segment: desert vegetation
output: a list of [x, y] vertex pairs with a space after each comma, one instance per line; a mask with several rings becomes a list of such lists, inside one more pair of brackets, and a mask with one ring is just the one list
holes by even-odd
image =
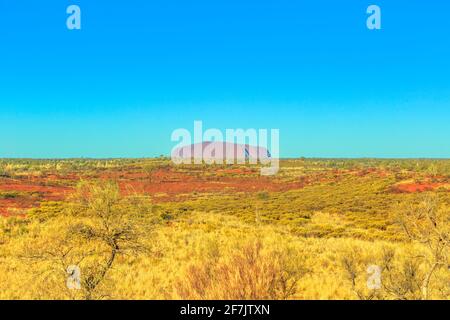
[[450, 160], [328, 159], [289, 159], [281, 161], [281, 170], [277, 176], [261, 177], [257, 166], [173, 166], [167, 158], [155, 159], [0, 160], [0, 299], [369, 299], [450, 299]]

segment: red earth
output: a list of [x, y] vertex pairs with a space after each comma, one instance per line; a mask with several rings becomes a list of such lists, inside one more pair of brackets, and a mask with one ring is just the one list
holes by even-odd
[[95, 179], [113, 180], [118, 181], [120, 188], [125, 195], [135, 193], [152, 195], [155, 202], [182, 201], [187, 199], [194, 194], [215, 193], [253, 192], [266, 191], [271, 192], [292, 190], [302, 188], [319, 180], [317, 179], [299, 179], [289, 182], [278, 180], [272, 177], [261, 177], [257, 169], [215, 169], [204, 172], [200, 171], [178, 171], [172, 168], [162, 168], [149, 173], [137, 171], [112, 170], [85, 175], [69, 174], [62, 176], [55, 174], [50, 174], [45, 176], [33, 177], [0, 178], [0, 215], [7, 216], [11, 215], [24, 214], [26, 210], [37, 206], [44, 201], [61, 201], [73, 192], [75, 186], [80, 179], [90, 180]]
[[41, 201], [58, 201], [62, 200], [71, 192], [72, 188], [61, 185], [50, 185], [45, 180], [39, 181], [27, 178], [21, 179], [2, 178], [0, 181], [0, 215], [7, 216], [13, 214], [22, 214], [27, 210], [33, 207], [38, 206]]
[[447, 183], [439, 182], [434, 183], [428, 182], [420, 182], [418, 183], [401, 183], [394, 186], [393, 186], [392, 190], [397, 193], [412, 193], [421, 192], [432, 191], [437, 189], [441, 187], [444, 187], [448, 185]]
[[[83, 174], [71, 173], [63, 175], [52, 174], [28, 177], [24, 176], [13, 178], [0, 177], [0, 215], [4, 216], [25, 214], [28, 209], [38, 206], [42, 201], [62, 201], [73, 192], [75, 186], [80, 179], [87, 180], [93, 180], [97, 179], [117, 181], [123, 194], [146, 194], [152, 196], [154, 202], [160, 202], [183, 201], [199, 194], [217, 193], [226, 194], [241, 192], [246, 192], [250, 193], [263, 191], [272, 192], [281, 192], [303, 188], [310, 185], [339, 180], [347, 175], [365, 176], [372, 175], [383, 177], [387, 175], [386, 171], [374, 168], [362, 170], [335, 170], [310, 173], [304, 176], [283, 180], [279, 177], [270, 177], [260, 176], [258, 169], [246, 168], [218, 168], [179, 170], [172, 167], [166, 167], [147, 172], [138, 168], [121, 168]], [[408, 193], [429, 191], [448, 186], [447, 180], [437, 182], [427, 179], [422, 182], [405, 182], [394, 185], [391, 190], [396, 193]]]

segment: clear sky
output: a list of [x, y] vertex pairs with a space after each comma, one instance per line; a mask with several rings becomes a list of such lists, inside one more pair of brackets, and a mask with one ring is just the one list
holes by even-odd
[[[175, 144], [169, 139], [173, 130], [179, 128], [193, 129], [193, 120], [202, 120], [206, 128], [280, 128], [281, 156], [289, 157], [450, 157], [450, 1], [438, 0], [294, 0], [93, 0], [0, 0], [0, 157], [135, 157], [167, 155]], [[80, 5], [82, 12], [82, 30], [69, 31], [66, 26], [66, 7], [72, 4]], [[371, 4], [380, 5], [382, 12], [382, 30], [371, 31], [366, 28], [366, 9]]]

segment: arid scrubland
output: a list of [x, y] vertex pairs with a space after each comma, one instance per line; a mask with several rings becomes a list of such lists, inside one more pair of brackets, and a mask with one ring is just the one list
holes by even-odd
[[[405, 299], [450, 299], [450, 160], [322, 160], [308, 159], [282, 160], [280, 175], [271, 178], [259, 176], [257, 169], [249, 167], [193, 166], [172, 166], [167, 159], [147, 160], [70, 160], [52, 161], [2, 160], [0, 188], [0, 260], [0, 299]], [[79, 267], [80, 287], [69, 289], [68, 282]], [[373, 277], [380, 270], [379, 280]]]

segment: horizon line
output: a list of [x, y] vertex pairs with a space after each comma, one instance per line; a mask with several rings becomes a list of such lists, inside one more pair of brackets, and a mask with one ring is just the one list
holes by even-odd
[[[170, 159], [170, 156], [166, 155], [159, 155], [161, 156], [147, 157], [60, 157], [55, 157], [0, 157], [0, 161], [5, 160], [45, 160], [49, 161], [51, 160], [55, 161], [74, 160], [142, 160], [159, 159], [166, 158]], [[450, 157], [383, 157], [334, 157], [330, 156], [325, 157], [303, 156], [296, 157], [281, 157], [277, 159], [282, 160], [298, 160], [302, 159], [315, 160], [450, 160]]]

